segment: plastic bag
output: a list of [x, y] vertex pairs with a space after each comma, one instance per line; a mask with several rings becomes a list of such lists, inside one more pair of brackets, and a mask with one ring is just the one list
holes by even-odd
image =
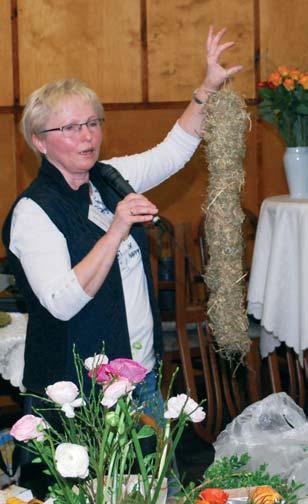
[[254, 471], [262, 464], [267, 463], [267, 470], [271, 475], [278, 474], [290, 481], [293, 479], [305, 485], [299, 493], [303, 495], [308, 494], [308, 422], [304, 412], [285, 392], [270, 395], [264, 399], [249, 406], [227, 426], [225, 430], [220, 433], [214, 445], [215, 451], [215, 460], [226, 457], [248, 453], [250, 459], [247, 466], [248, 470]]

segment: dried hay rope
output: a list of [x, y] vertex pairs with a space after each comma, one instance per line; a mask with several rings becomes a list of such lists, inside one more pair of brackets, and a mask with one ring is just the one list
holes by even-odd
[[249, 120], [244, 100], [233, 91], [227, 87], [211, 95], [204, 109], [203, 136], [206, 143], [205, 150], [208, 166], [209, 176], [208, 193], [202, 209], [205, 214], [205, 228], [208, 248], [209, 260], [205, 273], [205, 281], [210, 291], [207, 314], [209, 319], [209, 324], [219, 348], [220, 353], [229, 360], [238, 359], [242, 360], [250, 346], [250, 341], [247, 335], [248, 323], [245, 307], [245, 294], [243, 266], [244, 242], [242, 234], [242, 225], [244, 216], [240, 203], [240, 191], [245, 179], [243, 167], [243, 159], [245, 155], [245, 135]]

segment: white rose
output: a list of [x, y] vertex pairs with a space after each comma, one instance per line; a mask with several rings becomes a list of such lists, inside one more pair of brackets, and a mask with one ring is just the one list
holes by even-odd
[[104, 387], [104, 395], [101, 401], [102, 405], [108, 408], [112, 407], [117, 401], [120, 397], [126, 394], [135, 388], [127, 378], [121, 378], [117, 380], [112, 382], [111, 382]]
[[203, 421], [205, 417], [205, 413], [202, 407], [199, 407], [197, 402], [190, 398], [185, 394], [178, 394], [177, 396], [169, 399], [167, 403], [167, 409], [165, 413], [164, 412], [164, 417], [168, 419], [172, 418], [174, 419], [179, 417], [182, 412], [186, 414], [192, 422], [196, 423]]
[[70, 403], [74, 401], [77, 397], [79, 393], [78, 387], [72, 382], [66, 381], [59, 381], [52, 385], [47, 386], [46, 393], [49, 398], [56, 403], [61, 404]]
[[55, 455], [56, 468], [59, 473], [64, 477], [80, 478], [84, 479], [88, 476], [89, 472], [88, 468], [89, 466], [89, 459], [87, 449], [84, 447], [76, 444], [68, 443], [62, 443], [56, 448]]
[[84, 362], [85, 368], [90, 371], [103, 364], [108, 364], [109, 360], [107, 356], [103, 354], [97, 354], [92, 357], [88, 357]]

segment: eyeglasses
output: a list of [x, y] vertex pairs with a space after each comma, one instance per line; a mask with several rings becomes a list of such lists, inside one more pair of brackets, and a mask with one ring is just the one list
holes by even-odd
[[64, 136], [67, 137], [73, 137], [80, 133], [84, 125], [88, 128], [89, 132], [95, 133], [101, 125], [103, 121], [103, 118], [95, 118], [83, 123], [72, 123], [61, 127], [44, 130], [43, 130], [38, 133], [45, 133], [53, 131], [61, 131]]

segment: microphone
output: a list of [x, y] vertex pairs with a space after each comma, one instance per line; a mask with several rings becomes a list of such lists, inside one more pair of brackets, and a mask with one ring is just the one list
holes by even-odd
[[[100, 169], [100, 173], [105, 183], [111, 187], [123, 198], [127, 196], [128, 194], [136, 192], [131, 186], [115, 168], [110, 165], [105, 164]], [[161, 220], [159, 216], [155, 215], [151, 221], [156, 225], [161, 225]]]

